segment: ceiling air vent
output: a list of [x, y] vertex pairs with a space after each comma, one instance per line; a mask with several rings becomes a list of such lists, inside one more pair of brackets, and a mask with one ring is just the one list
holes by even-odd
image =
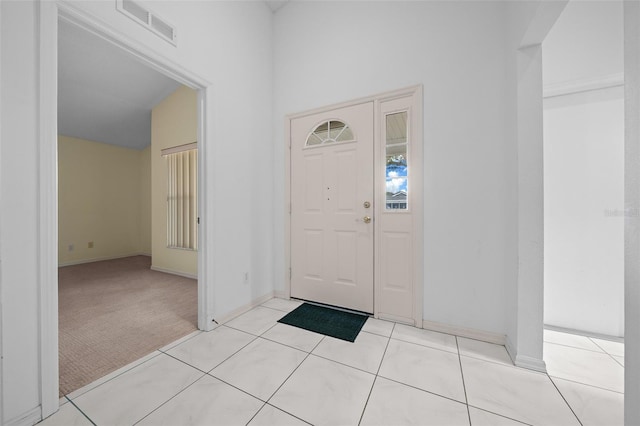
[[118, 10], [138, 23], [174, 45], [177, 45], [177, 33], [175, 27], [141, 4], [131, 0], [116, 0], [116, 6]]

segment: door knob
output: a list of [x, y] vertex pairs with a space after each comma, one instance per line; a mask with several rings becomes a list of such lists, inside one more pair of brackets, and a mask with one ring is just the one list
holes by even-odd
[[367, 216], [366, 215], [363, 219], [364, 223], [368, 223], [367, 224], [371, 222], [371, 217]]

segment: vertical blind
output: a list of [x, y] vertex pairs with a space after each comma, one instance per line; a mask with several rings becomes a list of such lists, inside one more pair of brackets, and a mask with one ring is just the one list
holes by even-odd
[[167, 199], [167, 247], [197, 250], [197, 148], [188, 150], [164, 154], [168, 168]]

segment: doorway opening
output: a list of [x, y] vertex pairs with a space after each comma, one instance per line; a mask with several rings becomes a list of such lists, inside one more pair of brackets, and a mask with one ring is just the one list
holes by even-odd
[[[58, 27], [61, 22], [77, 27], [109, 44], [134, 60], [174, 80], [193, 92], [195, 103], [195, 136], [188, 142], [195, 143], [198, 152], [195, 175], [199, 184], [193, 188], [198, 197], [195, 233], [198, 241], [195, 273], [191, 278], [196, 279], [197, 307], [197, 328], [209, 331], [212, 327], [212, 291], [206, 284], [207, 239], [202, 237], [206, 234], [207, 209], [206, 204], [206, 175], [204, 166], [207, 153], [206, 148], [208, 139], [206, 113], [210, 99], [207, 95], [209, 83], [170, 60], [156, 55], [152, 50], [138, 44], [107, 26], [102, 21], [77, 9], [73, 5], [51, 2], [41, 4], [40, 18], [40, 82], [41, 86], [40, 115], [41, 140], [40, 145], [41, 172], [40, 179], [41, 229], [40, 243], [41, 275], [41, 382], [42, 414], [44, 418], [57, 410], [59, 401], [58, 350], [59, 335], [58, 330], [58, 197], [57, 178], [58, 172], [57, 143], [58, 139], [57, 112], [58, 94], [56, 90], [58, 77]], [[89, 250], [91, 241], [81, 243]], [[97, 248], [97, 242], [93, 241], [93, 249]]]
[[[623, 2], [589, 2], [569, 1], [543, 43], [544, 203], [544, 358], [549, 374], [563, 394], [572, 394], [575, 399], [589, 399], [594, 406], [600, 406], [611, 423], [622, 423], [624, 382], [624, 130], [624, 87]], [[577, 408], [575, 413], [583, 423], [589, 422], [588, 414]]]

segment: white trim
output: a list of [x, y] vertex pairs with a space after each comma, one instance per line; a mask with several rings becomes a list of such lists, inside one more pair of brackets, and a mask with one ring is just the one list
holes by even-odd
[[58, 10], [60, 19], [75, 25], [108, 42], [128, 53], [151, 68], [184, 85], [194, 89], [203, 89], [211, 86], [210, 82], [146, 46], [122, 34], [100, 19], [78, 8], [73, 2], [66, 0], [57, 0]]
[[506, 346], [507, 342], [507, 337], [503, 334], [495, 333], [481, 330], [464, 327], [455, 326], [426, 320], [422, 324], [422, 328], [429, 330], [472, 339], [494, 344]]
[[[3, 424], [6, 426], [31, 426], [37, 423], [44, 418], [49, 416], [42, 416], [41, 407], [36, 407], [22, 414], [17, 417], [10, 420]], [[54, 413], [48, 414], [50, 415]]]
[[58, 321], [58, 263], [57, 154], [57, 48], [58, 19], [56, 3], [41, 0], [38, 4], [39, 19], [38, 38], [39, 61], [38, 92], [39, 99], [38, 116], [38, 139], [39, 181], [38, 210], [39, 214], [38, 229], [38, 254], [40, 341], [40, 388], [41, 416], [45, 418], [56, 412], [59, 406]]
[[220, 317], [216, 321], [221, 325], [230, 321], [243, 314], [273, 298], [274, 298], [275, 292], [271, 291], [264, 295], [255, 299], [247, 304], [241, 306]]
[[197, 142], [192, 142], [194, 143], [190, 143], [172, 147], [163, 149], [161, 151], [161, 156], [164, 156], [176, 153], [192, 150], [197, 149], [198, 145]]
[[546, 324], [544, 324], [544, 329], [564, 333], [571, 334], [588, 337], [611, 341], [615, 342], [624, 343], [624, 337], [603, 334], [585, 331], [577, 329], [563, 327]]
[[291, 300], [291, 298], [289, 296], [289, 295], [282, 291], [275, 291], [274, 294], [274, 298], [278, 298], [286, 300]]
[[[624, 325], [625, 344], [624, 397], [624, 425], [640, 425], [640, 419], [640, 348], [640, 217], [635, 214], [627, 214], [624, 220]], [[626, 212], [637, 212], [640, 207], [640, 167], [638, 160], [640, 153], [640, 3], [633, 1], [625, 1], [623, 6], [624, 14], [624, 69], [627, 77], [624, 90], [625, 94], [624, 108], [625, 112], [624, 155], [624, 206]]]
[[543, 373], [547, 373], [546, 364], [543, 360], [531, 357], [521, 355], [517, 355], [514, 361], [514, 366], [524, 368], [531, 370], [537, 371]]
[[515, 365], [516, 351], [517, 353], [515, 346], [510, 339], [508, 335], [506, 335], [505, 338], [505, 347], [509, 356], [510, 357], [513, 364]]
[[[208, 173], [207, 164], [212, 165], [214, 160], [213, 156], [214, 150], [212, 137], [208, 130], [213, 128], [213, 121], [207, 112], [213, 110], [211, 103], [213, 98], [211, 85], [198, 91], [198, 117], [197, 121], [198, 167], [198, 237], [199, 245], [197, 254], [198, 280], [198, 329], [205, 331], [211, 331], [214, 327], [213, 319], [214, 313], [214, 302], [215, 275], [213, 271], [213, 259], [209, 259], [209, 253], [215, 253], [216, 236], [213, 228], [215, 212], [214, 200], [215, 196], [214, 173]], [[207, 188], [210, 188], [210, 197], [207, 193]]]
[[[285, 191], [284, 198], [285, 202], [284, 221], [285, 264], [284, 265], [285, 281], [284, 298], [290, 298], [291, 290], [291, 280], [290, 276], [291, 262], [291, 122], [295, 119], [339, 109], [372, 102], [374, 103], [374, 157], [376, 153], [380, 138], [378, 126], [379, 103], [402, 98], [413, 97], [411, 108], [419, 124], [412, 129], [415, 133], [414, 139], [418, 142], [418, 163], [424, 165], [423, 148], [424, 144], [423, 133], [423, 85], [415, 85], [370, 96], [287, 115], [285, 117]], [[423, 265], [424, 245], [424, 218], [423, 205], [426, 200], [423, 196], [416, 205], [414, 211], [414, 294], [415, 302], [413, 316], [414, 325], [419, 327], [422, 323], [423, 315], [423, 303], [424, 271]], [[374, 318], [378, 316], [376, 283], [374, 283]], [[396, 317], [394, 321], [407, 322], [406, 318], [402, 319]], [[374, 245], [375, 257], [378, 257], [377, 244]], [[423, 180], [422, 172], [418, 179]], [[422, 195], [422, 190], [416, 192]], [[420, 244], [415, 244], [418, 239]]]
[[192, 274], [184, 272], [167, 269], [154, 266], [151, 266], [150, 269], [154, 271], [170, 274], [187, 278], [196, 279], [197, 281], [198, 277], [197, 274]]
[[548, 98], [595, 90], [610, 88], [624, 85], [624, 73], [617, 73], [608, 75], [591, 78], [567, 81], [545, 85], [543, 89], [543, 97]]
[[[40, 326], [40, 394], [43, 416], [47, 416], [58, 410], [58, 338], [57, 261], [57, 148], [57, 43], [58, 39], [57, 24], [59, 19], [77, 26], [118, 47], [151, 68], [189, 87], [198, 91], [198, 107], [199, 191], [199, 237], [201, 244], [198, 253], [198, 328], [207, 331], [212, 328], [209, 319], [213, 317], [213, 299], [214, 276], [208, 263], [213, 264], [213, 259], [208, 258], [209, 249], [214, 254], [215, 239], [211, 227], [207, 227], [208, 223], [213, 224], [213, 210], [210, 199], [215, 198], [215, 186], [212, 181], [213, 177], [206, 173], [207, 146], [214, 146], [209, 131], [214, 122], [206, 112], [211, 110], [212, 88], [210, 83], [173, 61], [114, 29], [102, 20], [79, 9], [74, 3], [62, 0], [50, 1], [40, 0], [40, 14], [39, 37], [41, 49], [39, 49], [40, 144], [39, 229]], [[211, 195], [207, 194], [207, 188], [211, 188]]]
[[[401, 317], [386, 313], [377, 312], [374, 318], [397, 323], [400, 323], [420, 328], [420, 323], [416, 323], [413, 319], [410, 320], [406, 317]], [[376, 301], [380, 298], [376, 297]], [[378, 309], [376, 306], [376, 312]]]
[[[4, 391], [3, 370], [4, 362], [0, 362], [0, 423], [4, 422]], [[3, 320], [3, 300], [2, 293], [3, 295], [2, 287], [3, 289], [2, 280], [2, 259], [0, 258], [0, 336], [4, 335]], [[0, 99], [0, 147], [2, 147], [2, 103]], [[2, 252], [2, 209], [0, 209], [0, 256]], [[3, 344], [3, 339], [0, 337], [0, 360], [4, 359]], [[0, 64], [2, 61], [2, 32], [0, 28]], [[1, 192], [2, 194], [2, 179], [0, 173], [0, 206], [3, 206]], [[2, 21], [2, 4], [0, 4], [0, 26]], [[2, 66], [0, 65], [0, 87], [2, 83]], [[0, 148], [0, 167], [2, 163], [2, 151]]]
[[72, 261], [60, 263], [58, 265], [59, 268], [70, 266], [85, 264], [103, 261], [120, 259], [129, 257], [140, 256], [144, 256], [151, 257], [151, 254], [138, 252], [133, 253], [121, 255], [100, 257], [87, 259], [84, 259]]

